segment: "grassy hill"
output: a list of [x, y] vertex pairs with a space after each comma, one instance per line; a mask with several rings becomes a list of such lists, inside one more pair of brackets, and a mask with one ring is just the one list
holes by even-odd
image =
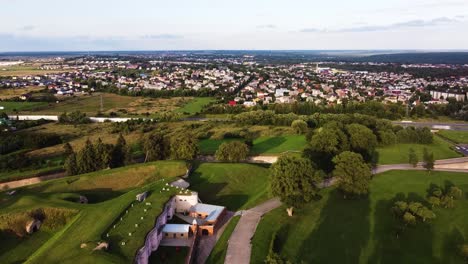
[[[36, 263], [125, 263], [132, 262], [136, 252], [143, 244], [144, 238], [153, 225], [155, 219], [170, 196], [178, 191], [174, 188], [166, 192], [160, 192], [167, 182], [186, 173], [186, 162], [157, 162], [110, 170], [102, 171], [50, 181], [19, 189], [16, 195], [10, 196], [0, 192], [0, 219], [19, 219], [21, 214], [38, 209], [54, 208], [58, 210], [70, 210], [74, 213], [72, 217], [62, 221], [50, 228], [42, 229], [36, 233], [21, 238], [13, 235], [9, 230], [9, 226], [0, 226], [0, 258], [3, 263], [15, 263], [19, 262]], [[106, 241], [110, 243], [110, 249], [106, 251], [92, 252], [99, 241]], [[135, 203], [135, 195], [147, 190], [150, 194], [145, 203]], [[89, 200], [89, 204], [81, 204], [77, 203], [79, 195], [85, 195]], [[56, 215], [46, 214], [46, 219], [59, 219]], [[81, 244], [86, 244], [86, 248], [81, 248]], [[148, 201], [152, 205], [145, 205]]]

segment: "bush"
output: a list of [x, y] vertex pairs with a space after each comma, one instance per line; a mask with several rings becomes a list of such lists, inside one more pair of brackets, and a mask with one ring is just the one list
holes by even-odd
[[237, 162], [241, 161], [246, 159], [249, 153], [249, 148], [246, 144], [239, 141], [234, 141], [232, 142], [228, 142], [221, 144], [215, 154], [215, 156], [218, 161]]
[[293, 121], [291, 126], [295, 131], [298, 134], [305, 134], [307, 132], [308, 126], [306, 122], [302, 120], [297, 120]]

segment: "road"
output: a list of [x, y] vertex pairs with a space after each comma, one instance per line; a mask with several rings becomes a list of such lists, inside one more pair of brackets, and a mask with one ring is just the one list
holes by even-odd
[[251, 249], [251, 240], [256, 230], [258, 224], [262, 216], [266, 213], [282, 205], [278, 198], [274, 198], [263, 203], [251, 209], [242, 212], [241, 217], [228, 242], [228, 247], [224, 264], [246, 264], [250, 263]]
[[393, 121], [392, 123], [395, 125], [400, 125], [405, 127], [409, 126], [420, 127], [426, 127], [437, 130], [451, 130], [468, 131], [468, 122], [459, 122], [455, 123], [445, 122], [411, 122]]

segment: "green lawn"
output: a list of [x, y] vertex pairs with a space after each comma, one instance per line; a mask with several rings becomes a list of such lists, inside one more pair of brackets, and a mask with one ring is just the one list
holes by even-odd
[[442, 130], [437, 133], [444, 137], [445, 137], [457, 143], [468, 144], [468, 131], [464, 131], [446, 130]]
[[235, 216], [229, 222], [221, 236], [217, 242], [210, 255], [206, 261], [207, 264], [223, 264], [226, 256], [228, 244], [228, 241], [236, 226], [240, 219], [240, 216]]
[[415, 227], [409, 227], [397, 238], [395, 234], [395, 222], [390, 209], [395, 199], [404, 199], [424, 201], [427, 189], [431, 183], [443, 186], [447, 183], [452, 183], [463, 189], [465, 198], [468, 191], [468, 176], [463, 173], [434, 172], [429, 175], [423, 171], [391, 171], [376, 176], [372, 181], [369, 198], [354, 200], [344, 200], [342, 195], [334, 188], [329, 188], [322, 191], [322, 199], [311, 203], [296, 211], [294, 217], [288, 217], [283, 207], [276, 209], [262, 218], [252, 242], [252, 250], [251, 263], [262, 263], [268, 253], [273, 234], [277, 233], [274, 245], [275, 250], [294, 263], [461, 263], [465, 263], [457, 254], [456, 245], [468, 241], [468, 202], [467, 198], [455, 202], [455, 209], [434, 208], [437, 218], [429, 224], [420, 224]]
[[201, 112], [204, 106], [208, 105], [210, 103], [215, 101], [215, 99], [211, 97], [199, 97], [191, 100], [186, 104], [180, 108], [176, 109], [176, 112], [181, 113], [187, 113], [190, 115], [196, 114]]
[[399, 164], [408, 163], [408, 157], [409, 149], [412, 148], [417, 152], [420, 162], [422, 159], [423, 148], [426, 148], [433, 153], [436, 160], [440, 159], [444, 159], [460, 157], [461, 155], [450, 148], [452, 145], [444, 140], [437, 136], [434, 136], [434, 142], [428, 145], [422, 144], [397, 144], [377, 149], [379, 156], [379, 164]]
[[190, 189], [198, 192], [202, 202], [225, 206], [230, 210], [234, 211], [252, 207], [268, 198], [268, 169], [260, 165], [232, 163], [201, 163], [190, 176], [189, 181], [191, 185]]
[[[6, 251], [0, 250], [0, 259], [12, 260], [4, 263], [22, 262], [27, 258], [26, 263], [125, 263], [132, 262], [136, 252], [143, 244], [147, 232], [153, 227], [155, 219], [168, 199], [178, 191], [174, 188], [166, 192], [160, 192], [167, 182], [185, 173], [186, 167], [185, 162], [163, 162], [158, 162], [131, 166], [112, 170], [106, 170], [84, 175], [54, 180], [19, 189], [16, 195], [8, 196], [4, 193], [0, 193], [0, 215], [7, 215], [26, 211], [40, 207], [44, 207], [74, 209], [79, 213], [63, 227], [48, 234], [37, 233], [27, 237], [19, 244], [9, 243]], [[107, 241], [111, 244], [109, 251], [97, 252], [92, 251], [99, 241]], [[149, 191], [150, 195], [144, 203], [135, 203], [135, 195], [144, 191]], [[90, 204], [81, 204], [73, 202], [79, 195], [85, 195], [89, 198]], [[0, 239], [2, 246], [9, 241], [8, 232], [0, 231]], [[84, 248], [80, 248], [83, 243], [88, 246]], [[132, 232], [132, 236], [128, 236], [128, 232]], [[145, 205], [148, 201], [152, 205]], [[27, 252], [26, 258], [23, 252]], [[125, 241], [125, 245], [120, 244]]]
[[[301, 135], [284, 135], [286, 136], [268, 137], [259, 137], [253, 141], [253, 146], [251, 150], [251, 155], [268, 154], [280, 154], [289, 151], [301, 151], [306, 145], [306, 141], [305, 136]], [[214, 154], [219, 147], [222, 143], [237, 140], [244, 141], [241, 139], [206, 139], [200, 141], [199, 146], [200, 150], [202, 154]]]
[[47, 107], [48, 103], [44, 102], [0, 102], [0, 106], [4, 107], [4, 109], [0, 111], [1, 112], [5, 112], [9, 114], [14, 114], [15, 111], [20, 111], [18, 112], [25, 111], [34, 111]]

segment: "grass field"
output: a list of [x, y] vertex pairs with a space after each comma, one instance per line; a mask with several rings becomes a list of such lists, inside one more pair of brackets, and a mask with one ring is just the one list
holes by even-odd
[[399, 164], [408, 163], [408, 157], [409, 149], [412, 148], [415, 150], [418, 155], [420, 161], [422, 161], [422, 157], [423, 149], [426, 148], [433, 153], [436, 160], [440, 159], [444, 159], [460, 157], [461, 155], [451, 149], [451, 144], [437, 136], [434, 136], [434, 142], [428, 145], [422, 144], [397, 144], [377, 149], [379, 156], [379, 164]]
[[260, 203], [268, 198], [268, 169], [262, 166], [250, 164], [236, 164], [214, 163], [201, 163], [191, 175], [189, 181], [191, 185], [190, 189], [199, 192], [200, 199], [205, 203], [209, 203], [213, 204], [226, 206], [229, 210], [235, 211], [241, 209], [250, 208]]
[[[305, 136], [301, 135], [284, 135], [286, 136], [264, 137], [259, 137], [253, 141], [253, 146], [251, 149], [251, 155], [266, 154], [280, 154], [289, 151], [301, 151], [306, 145], [306, 141]], [[200, 141], [199, 146], [200, 150], [202, 154], [214, 154], [219, 147], [222, 143], [237, 140], [244, 141], [241, 139], [206, 139]]]
[[28, 111], [38, 111], [43, 108], [47, 107], [48, 103], [44, 102], [0, 102], [0, 106], [4, 107], [4, 109], [0, 111], [10, 114], [12, 114], [17, 111], [19, 112]]
[[442, 130], [437, 133], [444, 137], [449, 139], [457, 143], [466, 144], [468, 144], [468, 131], [464, 131], [446, 130]]
[[191, 115], [201, 112], [204, 106], [208, 105], [210, 103], [215, 101], [215, 99], [210, 97], [201, 97], [199, 98], [194, 98], [180, 108], [177, 109], [176, 112], [183, 113], [187, 113]]
[[[59, 135], [71, 144], [72, 147], [76, 150], [80, 150], [84, 145], [87, 139], [90, 139], [93, 143], [100, 137], [104, 143], [115, 144], [119, 135], [118, 133], [112, 133], [112, 124], [108, 123], [95, 123], [73, 126], [75, 125], [69, 125], [54, 123], [49, 123], [43, 125], [27, 129], [28, 132], [35, 133], [54, 133]], [[61, 155], [63, 152], [63, 144], [56, 145], [31, 151], [27, 154], [33, 157], [47, 157]], [[123, 135], [128, 145], [132, 145], [138, 142], [143, 133], [139, 130]]]
[[0, 88], [0, 100], [14, 98], [14, 97], [18, 97], [23, 94], [25, 94], [31, 92], [39, 91], [44, 89], [44, 87], [38, 86], [31, 86], [31, 87], [11, 88]]
[[[423, 171], [391, 171], [376, 176], [372, 181], [369, 198], [354, 200], [344, 200], [342, 195], [334, 188], [329, 188], [322, 191], [322, 199], [299, 209], [293, 217], [288, 217], [283, 207], [276, 209], [262, 218], [252, 242], [253, 245], [251, 263], [263, 263], [273, 236], [276, 232], [275, 250], [294, 263], [461, 263], [465, 263], [457, 254], [457, 245], [468, 239], [468, 187], [468, 177], [463, 173], [434, 172], [429, 175]], [[424, 201], [427, 189], [432, 182], [442, 186], [450, 182], [464, 190], [464, 199], [455, 202], [455, 209], [434, 208], [437, 217], [429, 224], [420, 224], [415, 227], [408, 227], [398, 239], [395, 234], [395, 222], [390, 209], [395, 199], [401, 196], [411, 200]]]
[[103, 104], [102, 113], [107, 114], [112, 112], [116, 113], [120, 116], [134, 116], [147, 117], [160, 112], [171, 111], [175, 110], [182, 106], [187, 99], [183, 98], [152, 98], [125, 96], [107, 93], [95, 93], [91, 95], [82, 95], [74, 97], [59, 97], [60, 102], [48, 105], [47, 104], [34, 114], [58, 115], [64, 112], [82, 111], [90, 116], [95, 116], [101, 109], [101, 94]]
[[19, 77], [33, 75], [41, 75], [53, 73], [67, 72], [64, 70], [43, 70], [38, 67], [41, 65], [17, 65], [13, 66], [9, 66], [1, 67], [0, 70], [0, 76], [15, 76]]
[[[25, 238], [18, 244], [4, 245], [9, 234], [0, 229], [0, 258], [4, 263], [24, 262], [28, 258], [27, 263], [102, 263], [131, 263], [137, 250], [141, 246], [148, 231], [154, 224], [154, 220], [161, 210], [164, 203], [176, 192], [175, 187], [171, 192], [160, 193], [166, 182], [161, 179], [170, 180], [185, 173], [186, 167], [185, 162], [173, 162], [157, 162], [98, 172], [55, 180], [19, 189], [16, 195], [10, 197], [0, 192], [0, 215], [6, 215], [29, 210], [40, 207], [64, 208], [77, 210], [78, 214], [62, 228], [55, 230], [51, 233], [45, 233], [39, 232]], [[151, 201], [151, 206], [147, 207], [146, 203], [139, 203], [132, 207], [136, 194], [148, 190], [150, 194], [147, 201]], [[98, 241], [108, 240], [111, 244], [109, 252], [92, 252]], [[85, 195], [89, 200], [90, 204], [81, 204], [73, 202], [79, 195]], [[132, 236], [123, 236], [128, 232], [132, 232]], [[140, 218], [142, 214], [146, 214], [144, 221]], [[87, 248], [79, 248], [84, 242]], [[126, 242], [125, 246], [120, 245], [122, 241]], [[142, 211], [144, 206], [148, 212]], [[139, 228], [135, 228], [135, 224], [139, 224]], [[7, 256], [9, 261], [4, 261]], [[124, 220], [120, 221], [121, 216]], [[117, 227], [113, 228], [114, 223]]]
[[240, 216], [234, 216], [229, 222], [221, 236], [217, 242], [210, 255], [206, 261], [207, 264], [223, 264], [226, 256], [228, 244], [228, 241], [236, 226], [240, 219]]

